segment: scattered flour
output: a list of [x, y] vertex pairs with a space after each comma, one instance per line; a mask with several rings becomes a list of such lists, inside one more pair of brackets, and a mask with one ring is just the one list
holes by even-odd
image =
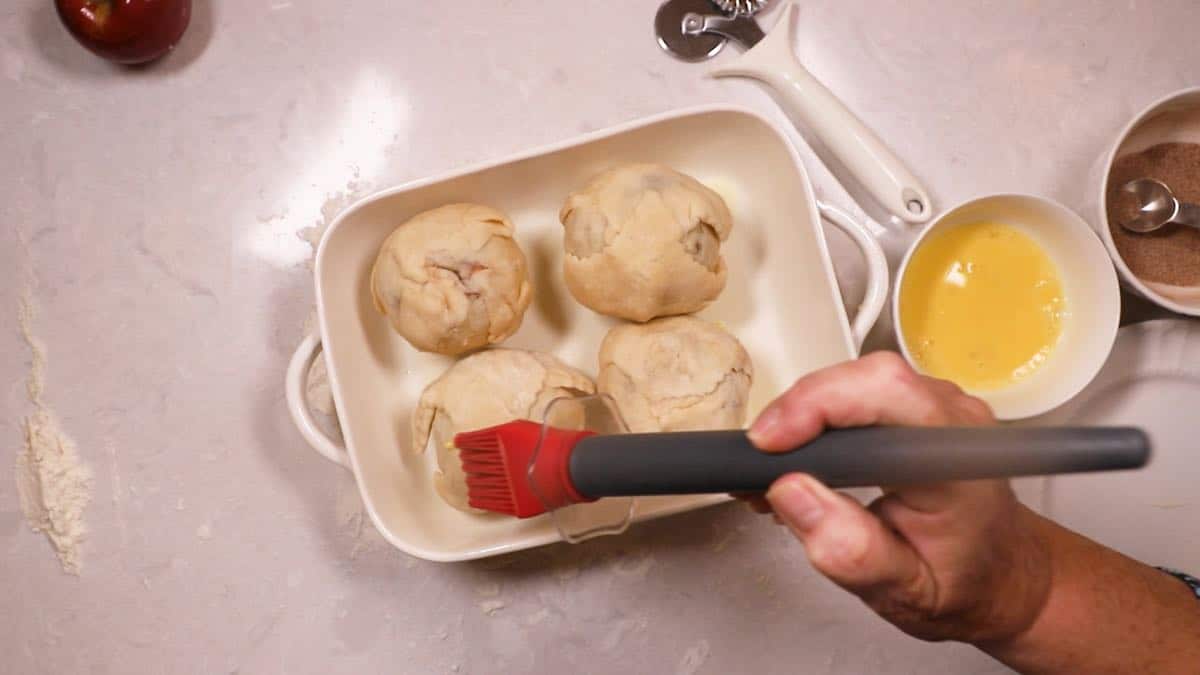
[[297, 236], [308, 243], [312, 250], [312, 255], [314, 259], [324, 233], [341, 212], [359, 199], [371, 187], [367, 182], [359, 179], [356, 172], [354, 178], [347, 183], [345, 189], [334, 193], [327, 193], [326, 198], [320, 209], [320, 216], [311, 226], [297, 230]]
[[550, 610], [545, 607], [539, 608], [539, 610], [525, 618], [524, 623], [528, 626], [532, 626], [540, 624], [550, 617]]
[[200, 525], [195, 532], [197, 538], [206, 541], [211, 540], [213, 533], [211, 524], [206, 522]]
[[27, 392], [29, 400], [39, 407], [43, 406], [42, 395], [44, 389], [45, 355], [45, 348], [40, 339], [33, 335], [32, 328], [34, 317], [34, 306], [31, 292], [27, 287], [18, 300], [18, 322], [21, 333], [31, 353], [31, 362], [29, 375], [26, 382]]
[[[339, 482], [336, 499], [337, 523], [353, 542], [350, 551], [350, 559], [356, 559], [360, 554], [387, 548], [387, 542], [377, 531], [366, 512], [354, 480], [348, 476], [339, 477]], [[414, 559], [410, 567], [416, 564]]]
[[480, 611], [487, 616], [493, 616], [508, 605], [505, 601], [497, 599], [481, 601], [479, 604]]
[[711, 652], [711, 648], [708, 641], [702, 639], [687, 649], [680, 661], [676, 669], [676, 675], [694, 675], [703, 665], [707, 660]]
[[474, 589], [476, 594], [483, 598], [488, 598], [478, 603], [481, 611], [488, 616], [492, 616], [508, 605], [505, 601], [499, 598], [501, 591], [501, 587], [499, 583], [490, 581], [486, 581], [475, 585]]
[[767, 574], [758, 574], [755, 579], [756, 584], [768, 597], [772, 598], [776, 597], [776, 592], [773, 580]]
[[649, 625], [648, 620], [643, 617], [637, 618], [626, 618], [616, 621], [608, 632], [599, 640], [598, 645], [602, 651], [611, 651], [619, 647], [626, 635], [632, 633], [644, 633]]
[[35, 410], [24, 419], [24, 447], [17, 453], [16, 466], [17, 488], [22, 509], [32, 530], [44, 534], [56, 552], [64, 571], [78, 576], [81, 569], [81, 546], [85, 533], [84, 512], [91, 499], [92, 473], [80, 459], [74, 442], [64, 433], [52, 412], [43, 401], [45, 360], [45, 348], [32, 332], [34, 309], [31, 294], [27, 288], [18, 302], [18, 321], [21, 332], [31, 352], [31, 365], [26, 390]]
[[[344, 190], [329, 194], [320, 208], [320, 216], [311, 226], [299, 229], [295, 234], [309, 245], [311, 253], [307, 263], [311, 267], [323, 235], [333, 221], [344, 209], [359, 199], [369, 187], [367, 183], [358, 179], [357, 176], [348, 182]], [[314, 360], [306, 384], [306, 398], [310, 407], [326, 415], [335, 416], [335, 410], [328, 380], [323, 353]], [[316, 312], [312, 311], [306, 319], [304, 329], [305, 334], [310, 334], [316, 331]]]
[[561, 582], [568, 582], [573, 580], [580, 575], [581, 569], [579, 565], [572, 563], [570, 563], [555, 570], [555, 575]]
[[624, 556], [618, 559], [613, 566], [613, 571], [621, 576], [634, 579], [644, 579], [655, 563], [655, 559], [652, 554], [645, 552], [639, 554]]
[[51, 412], [40, 406], [25, 421], [25, 446], [17, 457], [17, 472], [18, 490], [22, 509], [33, 531], [45, 534], [53, 547], [65, 572], [78, 575], [81, 569], [80, 546], [85, 536], [84, 511], [91, 498], [91, 472], [79, 459], [74, 442], [63, 433]]
[[128, 543], [128, 528], [122, 499], [123, 493], [121, 487], [121, 476], [119, 468], [116, 445], [110, 439], [105, 442], [105, 449], [109, 460], [111, 489], [111, 498], [117, 523], [122, 548], [127, 547]]
[[[386, 548], [386, 542], [370, 521], [353, 481], [345, 481], [339, 485], [337, 497], [337, 523], [353, 540], [349, 557], [354, 560], [359, 554]], [[295, 234], [308, 244], [311, 250], [307, 265], [312, 266], [323, 235], [330, 225], [342, 211], [360, 198], [371, 187], [368, 183], [359, 179], [356, 171], [353, 179], [347, 183], [344, 190], [328, 194], [320, 209], [320, 214], [311, 226], [299, 229]], [[310, 408], [327, 416], [336, 427], [338, 422], [323, 352], [316, 357], [309, 371], [305, 385], [305, 400]], [[303, 333], [307, 335], [318, 332], [317, 314], [314, 309], [305, 319]], [[408, 559], [405, 563], [407, 568], [416, 567], [416, 559]]]
[[477, 594], [483, 597], [499, 597], [501, 590], [499, 583], [493, 582], [489, 582], [474, 586]]
[[711, 550], [715, 553], [719, 553], [726, 549], [729, 544], [737, 535], [737, 531], [729, 531], [719, 535], [712, 545]]

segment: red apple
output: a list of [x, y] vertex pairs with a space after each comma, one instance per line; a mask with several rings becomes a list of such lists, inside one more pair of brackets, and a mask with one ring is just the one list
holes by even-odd
[[77, 41], [98, 56], [120, 63], [131, 64], [148, 62], [165, 54], [175, 46], [188, 26], [191, 12], [191, 0], [54, 0], [60, 19]]

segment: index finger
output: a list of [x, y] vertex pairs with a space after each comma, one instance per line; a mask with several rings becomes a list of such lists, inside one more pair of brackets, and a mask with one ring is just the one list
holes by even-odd
[[947, 425], [952, 421], [948, 412], [922, 378], [899, 355], [892, 352], [877, 352], [856, 360], [842, 363], [814, 372], [801, 378], [762, 412], [747, 434], [752, 443], [762, 450], [776, 452], [790, 450], [815, 438], [827, 427], [847, 427], [872, 425], [927, 426]]

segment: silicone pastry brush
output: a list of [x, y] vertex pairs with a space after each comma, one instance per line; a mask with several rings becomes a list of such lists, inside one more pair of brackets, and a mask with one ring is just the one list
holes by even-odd
[[765, 491], [776, 478], [791, 472], [807, 472], [833, 488], [929, 483], [948, 481], [1132, 469], [1145, 466], [1150, 454], [1150, 442], [1142, 429], [1123, 427], [1016, 428], [1010, 427], [944, 428], [874, 427], [830, 430], [805, 445], [784, 453], [768, 454], [753, 447], [742, 430], [625, 434], [605, 434], [561, 429], [521, 420], [454, 436], [466, 475], [470, 506], [524, 518], [569, 505], [609, 497]]

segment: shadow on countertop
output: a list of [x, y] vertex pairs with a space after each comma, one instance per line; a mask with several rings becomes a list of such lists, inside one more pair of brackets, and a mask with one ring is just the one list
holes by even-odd
[[1185, 319], [1190, 318], [1166, 309], [1122, 287], [1121, 292], [1121, 306], [1120, 325], [1124, 326], [1147, 321], [1161, 319]]

